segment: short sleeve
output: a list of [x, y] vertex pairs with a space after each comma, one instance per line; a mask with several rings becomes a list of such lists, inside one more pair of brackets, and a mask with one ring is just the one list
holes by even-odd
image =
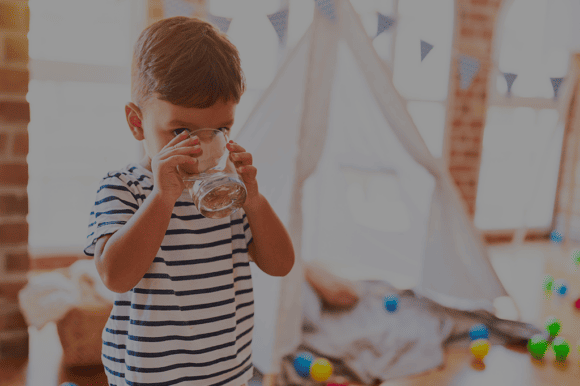
[[139, 208], [137, 198], [139, 192], [133, 192], [130, 187], [132, 185], [134, 190], [135, 184], [126, 183], [124, 175], [118, 173], [113, 175], [111, 174], [101, 180], [90, 216], [88, 231], [84, 252], [87, 256], [94, 256], [95, 244], [100, 237], [105, 235], [112, 234], [123, 226]]

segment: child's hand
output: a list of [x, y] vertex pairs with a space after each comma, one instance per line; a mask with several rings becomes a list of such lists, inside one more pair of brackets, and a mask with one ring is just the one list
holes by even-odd
[[189, 138], [185, 132], [175, 137], [154, 156], [151, 161], [151, 166], [154, 177], [154, 189], [163, 195], [169, 202], [174, 203], [181, 195], [185, 187], [182, 178], [177, 170], [177, 166], [182, 165], [191, 167], [197, 164], [197, 159], [191, 156], [199, 155], [201, 149], [199, 145], [199, 140], [197, 137]]
[[237, 172], [243, 180], [247, 190], [247, 196], [245, 206], [249, 204], [254, 200], [258, 198], [259, 194], [257, 181], [256, 179], [257, 171], [256, 167], [252, 165], [252, 155], [249, 153], [242, 147], [238, 144], [230, 140], [227, 147], [230, 152], [230, 158], [234, 163]]

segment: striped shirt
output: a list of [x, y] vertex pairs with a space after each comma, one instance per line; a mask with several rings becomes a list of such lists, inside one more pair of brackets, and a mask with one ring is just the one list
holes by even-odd
[[[223, 219], [209, 219], [202, 216], [194, 205], [188, 193], [185, 189], [183, 195], [176, 201], [164, 239], [149, 269], [136, 286], [126, 293], [116, 294], [113, 308], [102, 335], [102, 360], [110, 385], [171, 385], [196, 386], [243, 385], [253, 376], [251, 343], [252, 339], [254, 306], [252, 281], [247, 250], [252, 237], [247, 218], [243, 210]], [[140, 207], [153, 188], [153, 173], [138, 164], [131, 164], [122, 169], [109, 173], [100, 182], [90, 219], [85, 254], [94, 257], [95, 244], [99, 237], [113, 233], [122, 227]]]

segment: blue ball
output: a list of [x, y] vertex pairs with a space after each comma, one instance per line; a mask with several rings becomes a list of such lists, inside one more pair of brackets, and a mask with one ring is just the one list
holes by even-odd
[[560, 233], [556, 231], [552, 231], [551, 234], [551, 241], [555, 243], [559, 243], [562, 242], [563, 238], [563, 237]]
[[559, 279], [554, 282], [554, 286], [553, 287], [556, 294], [562, 297], [566, 296], [567, 290], [568, 289], [567, 282], [563, 279]]
[[394, 312], [397, 310], [398, 306], [399, 299], [397, 295], [386, 295], [384, 299], [384, 305], [387, 311], [390, 312]]
[[480, 339], [488, 339], [489, 337], [489, 333], [487, 327], [483, 324], [477, 324], [473, 326], [472, 326], [469, 332], [470, 338], [472, 341]]
[[59, 386], [78, 386], [78, 385], [72, 382], [66, 382], [64, 383], [63, 383]]
[[295, 357], [294, 362], [294, 367], [297, 372], [301, 377], [308, 378], [310, 375], [310, 369], [311, 365], [315, 358], [309, 353], [305, 352], [301, 352]]

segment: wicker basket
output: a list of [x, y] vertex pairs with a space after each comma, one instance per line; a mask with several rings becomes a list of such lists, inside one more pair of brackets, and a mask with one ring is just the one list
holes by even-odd
[[101, 356], [102, 340], [101, 335], [112, 309], [113, 305], [102, 305], [98, 306], [90, 306], [76, 307], [68, 311], [67, 314], [56, 323], [58, 333], [63, 349], [63, 365], [68, 367], [79, 366], [97, 365], [102, 363]]

